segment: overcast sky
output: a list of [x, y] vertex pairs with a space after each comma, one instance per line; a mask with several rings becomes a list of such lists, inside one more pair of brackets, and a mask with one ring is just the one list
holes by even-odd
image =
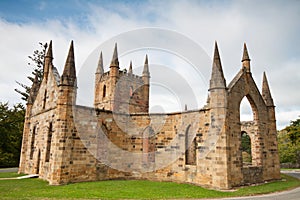
[[[118, 46], [122, 49], [122, 40], [112, 42], [109, 50], [98, 49], [102, 44], [130, 31], [151, 27], [173, 32], [179, 37], [181, 35], [200, 46], [206, 54], [210, 57], [213, 55], [214, 40], [218, 41], [221, 59], [226, 80], [228, 84], [240, 69], [243, 43], [246, 41], [251, 60], [251, 68], [253, 76], [259, 88], [261, 88], [262, 74], [266, 71], [274, 101], [276, 105], [277, 125], [279, 129], [283, 128], [300, 115], [300, 56], [300, 21], [300, 1], [196, 1], [113, 1], [72, 1], [68, 0], [60, 1], [41, 1], [19, 0], [17, 1], [0, 1], [0, 65], [1, 69], [0, 78], [0, 101], [13, 104], [21, 101], [19, 96], [14, 90], [17, 86], [15, 81], [29, 84], [26, 76], [30, 75], [31, 69], [27, 67], [28, 57], [34, 50], [39, 48], [38, 43], [53, 41], [54, 64], [60, 73], [62, 72], [70, 42], [74, 39], [76, 64], [78, 76], [83, 73], [81, 69], [89, 55], [103, 51], [105, 65], [108, 65], [112, 55], [113, 43], [118, 41]], [[166, 91], [160, 91], [159, 84], [154, 84], [151, 96], [153, 110], [175, 111], [180, 110], [185, 102], [178, 102], [175, 95], [174, 106], [163, 106], [163, 104], [171, 104], [167, 99], [177, 92], [178, 85], [184, 86], [188, 85], [193, 91], [198, 103], [196, 107], [201, 108], [206, 100], [211, 64], [202, 64], [201, 73], [202, 79], [197, 83], [197, 76], [190, 78], [195, 73], [183, 67], [191, 64], [176, 53], [163, 52], [148, 48], [130, 53], [120, 59], [121, 69], [129, 66], [129, 60], [133, 60], [134, 70], [138, 72], [144, 61], [146, 52], [149, 56], [150, 71], [153, 78], [157, 69], [163, 69], [166, 65], [171, 65], [172, 71], [178, 73], [171, 76], [167, 71], [163, 73], [157, 73], [162, 81], [164, 73], [170, 81], [174, 79], [177, 84], [167, 86], [170, 92], [169, 97]], [[195, 108], [194, 103], [187, 102], [189, 108]], [[179, 75], [185, 83], [179, 84], [180, 80]], [[153, 38], [143, 37], [151, 42]], [[89, 87], [93, 91], [93, 81]], [[88, 77], [82, 77], [82, 83]], [[247, 109], [241, 113], [247, 115]], [[166, 94], [167, 98], [163, 98], [162, 94]], [[86, 90], [79, 87], [79, 91]], [[81, 81], [79, 76], [79, 86]], [[89, 99], [93, 99], [92, 95]]]

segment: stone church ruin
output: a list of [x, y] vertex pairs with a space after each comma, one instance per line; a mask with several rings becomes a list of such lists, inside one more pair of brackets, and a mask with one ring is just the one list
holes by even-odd
[[[61, 76], [53, 65], [52, 43], [51, 41], [44, 60], [44, 72], [42, 82], [38, 83], [37, 78], [33, 83], [27, 105], [20, 162], [19, 173], [37, 174], [52, 185], [58, 185], [76, 182], [116, 179], [144, 179], [158, 181], [169, 181], [191, 183], [206, 187], [220, 189], [228, 189], [242, 185], [280, 179], [280, 170], [277, 146], [275, 108], [265, 73], [263, 74], [262, 91], [259, 90], [252, 76], [249, 57], [246, 44], [243, 51], [242, 66], [231, 82], [227, 85], [223, 72], [217, 44], [215, 44], [207, 104], [197, 110], [186, 110], [182, 112], [166, 113], [149, 113], [149, 94], [151, 66], [146, 55], [143, 71], [141, 75], [133, 74], [132, 65], [126, 70], [121, 70], [118, 58], [117, 46], [115, 46], [109, 70], [104, 72], [102, 53], [100, 54], [98, 64], [95, 68], [94, 107], [76, 105], [77, 82], [73, 42], [72, 40], [62, 75]], [[253, 112], [253, 122], [240, 122], [240, 103], [245, 97], [250, 104]], [[251, 143], [251, 162], [245, 165], [243, 161], [241, 140], [243, 134], [249, 135]]]

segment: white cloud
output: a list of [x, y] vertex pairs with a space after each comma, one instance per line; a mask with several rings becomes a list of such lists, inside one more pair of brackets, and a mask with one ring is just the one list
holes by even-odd
[[289, 125], [291, 121], [293, 121], [298, 118], [300, 117], [300, 113], [299, 110], [283, 110], [283, 111], [279, 109], [279, 111], [277, 110], [278, 111], [276, 116], [277, 120], [277, 128], [280, 130], [284, 128], [288, 125]]
[[[118, 3], [99, 5], [90, 2], [84, 9], [88, 14], [84, 22], [79, 24], [72, 18], [58, 19], [49, 17], [49, 21], [20, 24], [13, 23], [0, 19], [0, 65], [1, 69], [0, 80], [0, 101], [18, 102], [20, 98], [12, 89], [17, 87], [14, 80], [27, 83], [26, 76], [32, 71], [26, 65], [28, 61], [27, 56], [32, 54], [33, 50], [38, 47], [38, 42], [46, 42], [53, 39], [54, 63], [61, 73], [66, 58], [70, 40], [74, 39], [77, 72], [90, 53], [100, 44], [118, 34], [135, 29], [145, 27], [159, 27], [177, 31], [197, 42], [211, 56], [213, 52], [214, 40], [218, 41], [225, 76], [228, 84], [241, 67], [242, 45], [246, 41], [252, 62], [252, 72], [259, 88], [261, 84], [262, 74], [266, 70], [271, 90], [277, 107], [277, 114], [278, 124], [280, 128], [286, 125], [291, 120], [296, 118], [300, 113], [300, 96], [299, 89], [300, 81], [299, 64], [299, 46], [300, 40], [298, 36], [300, 25], [297, 21], [300, 16], [300, 3], [296, 1], [289, 2], [273, 1], [238, 1], [220, 2], [216, 1], [210, 2], [186, 1], [150, 1], [146, 2], [128, 4]], [[105, 52], [104, 55], [107, 63], [111, 57], [111, 52]], [[209, 80], [210, 64], [205, 72], [206, 80]], [[139, 66], [144, 57], [133, 62]], [[124, 57], [123, 64], [128, 67], [128, 59]], [[44, 9], [44, 4], [40, 4], [40, 9]], [[184, 74], [181, 68], [178, 72]], [[125, 44], [118, 44], [121, 48]]]

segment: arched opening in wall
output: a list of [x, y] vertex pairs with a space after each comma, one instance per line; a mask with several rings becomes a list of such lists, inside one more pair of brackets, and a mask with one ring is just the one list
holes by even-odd
[[261, 145], [259, 141], [260, 135], [259, 137], [258, 124], [258, 110], [256, 105], [250, 95], [246, 95], [241, 102], [240, 107], [240, 136], [239, 140], [240, 150], [239, 154], [241, 158], [243, 165], [243, 166], [256, 165], [260, 163], [260, 159]]
[[47, 140], [46, 149], [46, 153], [45, 162], [49, 162], [50, 158], [51, 145], [52, 137], [53, 128], [52, 127], [52, 122], [49, 123], [48, 131]]
[[106, 97], [106, 85], [104, 85], [103, 88], [103, 95], [102, 96], [103, 98]]
[[186, 130], [185, 137], [185, 164], [188, 165], [196, 165], [196, 137], [192, 138], [192, 134], [188, 132], [190, 131], [189, 130], [191, 125], [189, 125]]
[[248, 136], [247, 132], [243, 131], [241, 133], [241, 149], [242, 153], [243, 165], [246, 166], [252, 165], [252, 156], [251, 143], [251, 139], [249, 135]]
[[253, 114], [252, 108], [249, 101], [248, 101], [247, 97], [244, 97], [241, 102], [240, 107], [240, 121], [253, 121], [254, 117], [254, 112]]
[[143, 159], [143, 163], [144, 167], [150, 167], [155, 161], [155, 135], [153, 129], [149, 126], [144, 130], [143, 135], [142, 141]]
[[33, 157], [35, 146], [34, 147], [35, 143], [36, 130], [36, 126], [34, 126], [33, 129], [31, 139], [30, 155], [30, 157], [31, 161], [33, 158]]

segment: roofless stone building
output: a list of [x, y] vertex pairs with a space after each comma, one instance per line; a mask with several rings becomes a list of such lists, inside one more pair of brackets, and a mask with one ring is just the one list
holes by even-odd
[[[95, 76], [95, 86], [94, 107], [85, 107], [76, 104], [77, 83], [73, 43], [72, 41], [62, 75], [61, 76], [53, 65], [52, 43], [51, 41], [45, 57], [43, 78], [40, 85], [36, 79], [32, 86], [30, 96], [27, 105], [20, 162], [19, 173], [37, 174], [52, 185], [59, 185], [74, 182], [91, 181], [113, 179], [143, 179], [163, 181], [188, 182], [211, 188], [226, 189], [251, 183], [257, 183], [271, 180], [280, 179], [280, 172], [277, 146], [275, 108], [265, 73], [264, 73], [261, 93], [252, 76], [250, 65], [250, 58], [245, 44], [241, 68], [231, 82], [227, 85], [223, 72], [217, 44], [215, 46], [207, 105], [198, 110], [189, 110], [178, 113], [148, 113], [149, 105], [150, 69], [147, 56], [141, 76], [133, 74], [131, 63], [128, 71], [120, 69], [116, 45], [115, 47], [109, 71], [105, 72], [103, 68], [103, 61], [101, 52]], [[240, 122], [240, 104], [244, 97], [248, 99], [253, 111], [253, 122]], [[251, 141], [251, 162], [247, 165], [243, 164], [242, 147], [242, 133], [248, 135]]]

